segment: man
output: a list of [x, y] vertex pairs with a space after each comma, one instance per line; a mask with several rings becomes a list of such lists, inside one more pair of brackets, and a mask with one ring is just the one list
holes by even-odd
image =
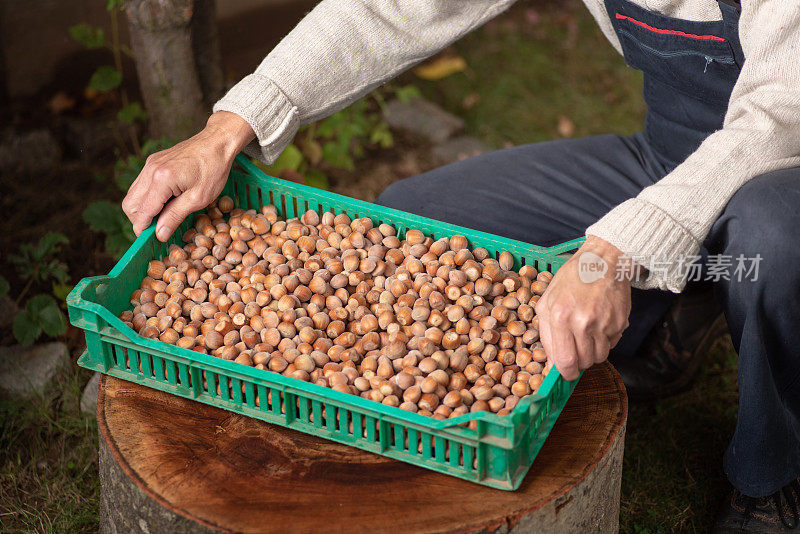
[[[543, 347], [567, 380], [616, 351], [632, 354], [672, 301], [667, 294], [684, 290], [694, 255], [707, 254], [717, 298], [722, 307], [739, 357], [740, 408], [736, 430], [725, 457], [725, 471], [735, 489], [719, 516], [716, 528], [773, 533], [798, 526], [800, 501], [800, 311], [794, 301], [800, 294], [800, 249], [797, 245], [800, 210], [800, 3], [790, 0], [624, 0], [584, 0], [605, 34], [629, 65], [644, 72], [644, 95], [648, 108], [644, 132], [630, 137], [610, 135], [521, 146], [476, 157], [392, 185], [379, 197], [380, 203], [439, 219], [543, 245], [587, 234], [587, 241], [559, 271], [537, 306]], [[324, 0], [246, 77], [217, 103], [205, 129], [194, 137], [150, 158], [122, 204], [138, 235], [157, 215], [157, 237], [165, 241], [187, 214], [206, 205], [220, 193], [234, 155], [246, 147], [268, 163], [275, 160], [300, 126], [331, 114], [505, 10], [513, 0]], [[658, 367], [665, 367], [672, 382], [684, 382], [696, 365], [685, 362], [687, 332], [686, 323], [675, 325], [676, 310], [666, 316], [667, 330], [658, 330], [646, 343], [652, 357], [620, 360], [628, 388], [640, 394], [658, 385]], [[602, 278], [587, 281], [582, 265], [606, 270]], [[720, 272], [728, 257], [732, 272]]]

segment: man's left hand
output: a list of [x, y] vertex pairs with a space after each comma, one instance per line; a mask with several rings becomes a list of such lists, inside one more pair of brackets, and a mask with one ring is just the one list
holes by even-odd
[[631, 307], [631, 273], [635, 266], [621, 251], [609, 243], [595, 236], [589, 236], [583, 246], [558, 270], [549, 286], [535, 307], [539, 320], [540, 337], [545, 350], [550, 359], [565, 379], [574, 380], [578, 378], [579, 372], [607, 359], [609, 352], [619, 341], [628, 324], [628, 319]]

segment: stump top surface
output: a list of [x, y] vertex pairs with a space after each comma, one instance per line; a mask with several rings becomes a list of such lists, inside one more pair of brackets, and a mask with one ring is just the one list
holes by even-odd
[[606, 453], [627, 419], [627, 399], [620, 377], [607, 362], [585, 372], [518, 491], [497, 490], [257, 420], [112, 377], [103, 376], [98, 401], [98, 419], [102, 435], [119, 465], [149, 496], [171, 510], [207, 526], [229, 531], [323, 532], [337, 525], [349, 530], [374, 532], [492, 530], [506, 522], [513, 526], [517, 519], [560, 497], [583, 480]]

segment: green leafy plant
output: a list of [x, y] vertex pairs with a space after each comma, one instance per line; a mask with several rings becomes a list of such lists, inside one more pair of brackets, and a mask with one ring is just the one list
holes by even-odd
[[23, 345], [30, 345], [40, 337], [43, 333], [51, 337], [56, 337], [65, 333], [67, 328], [66, 320], [56, 301], [50, 294], [39, 294], [29, 299], [24, 309], [16, 315], [13, 325], [13, 333], [18, 342]]
[[113, 67], [109, 66], [101, 66], [93, 73], [89, 81], [89, 87], [101, 92], [106, 92], [119, 87], [122, 82], [122, 73]]
[[118, 260], [122, 256], [135, 239], [135, 235], [130, 222], [124, 213], [119, 203], [104, 200], [91, 203], [83, 212], [83, 219], [93, 231], [105, 234], [105, 250]]
[[[49, 232], [35, 244], [27, 243], [20, 246], [19, 253], [9, 255], [8, 259], [15, 268], [21, 280], [25, 281], [25, 286], [15, 300], [16, 306], [20, 304], [33, 286], [51, 283], [58, 301], [51, 295], [46, 293], [38, 294], [28, 299], [23, 309], [18, 312], [14, 319], [12, 330], [17, 341], [24, 345], [30, 345], [44, 333], [52, 338], [61, 335], [66, 331], [66, 319], [59, 305], [65, 298], [70, 289], [68, 270], [66, 265], [57, 258], [63, 245], [69, 243], [65, 235], [55, 232]], [[8, 281], [0, 275], [0, 296], [6, 295], [10, 289]]]
[[98, 27], [94, 27], [86, 23], [80, 23], [70, 27], [68, 31], [73, 38], [88, 49], [96, 49], [104, 47], [106, 43], [105, 33], [103, 29]]
[[139, 102], [133, 102], [122, 108], [121, 108], [117, 114], [117, 119], [124, 124], [131, 125], [138, 121], [143, 123], [146, 121], [147, 115]]
[[365, 157], [368, 149], [381, 148], [391, 148], [394, 144], [394, 139], [387, 123], [383, 120], [382, 112], [385, 108], [385, 99], [392, 95], [404, 101], [420, 96], [419, 90], [413, 85], [399, 87], [387, 86], [354, 103], [347, 108], [323, 120], [302, 128], [293, 143], [289, 145], [272, 165], [261, 167], [270, 174], [287, 178], [303, 178], [306, 184], [326, 189], [328, 188], [326, 169], [342, 169], [351, 171], [355, 169], [355, 162]]
[[17, 304], [22, 300], [33, 284], [46, 282], [52, 279], [61, 284], [68, 282], [67, 266], [55, 256], [61, 251], [61, 246], [68, 243], [67, 237], [57, 232], [49, 232], [39, 240], [37, 244], [26, 243], [21, 245], [19, 254], [9, 254], [9, 260], [15, 267], [20, 278], [27, 282], [17, 299]]
[[88, 88], [102, 93], [117, 91], [121, 105], [116, 117], [119, 124], [127, 129], [131, 145], [134, 153], [141, 154], [141, 149], [137, 135], [135, 122], [146, 122], [146, 114], [140, 103], [130, 101], [127, 93], [122, 84], [124, 77], [122, 59], [123, 55], [133, 58], [133, 53], [131, 49], [120, 42], [119, 21], [119, 13], [122, 8], [122, 0], [108, 0], [106, 6], [111, 22], [111, 37], [107, 38], [103, 29], [84, 22], [73, 25], [68, 30], [71, 37], [89, 50], [105, 48], [111, 51], [114, 65], [104, 65], [97, 68], [88, 81]]
[[[105, 234], [104, 246], [106, 251], [116, 259], [120, 258], [135, 240], [135, 235], [130, 222], [118, 202], [114, 202], [107, 200], [99, 200], [89, 204], [83, 213], [83, 219], [93, 231]], [[175, 142], [167, 138], [148, 140], [141, 145], [141, 154], [132, 154], [118, 159], [115, 165], [114, 174], [114, 181], [120, 191], [127, 191], [130, 186], [144, 167], [147, 156], [170, 147]]]

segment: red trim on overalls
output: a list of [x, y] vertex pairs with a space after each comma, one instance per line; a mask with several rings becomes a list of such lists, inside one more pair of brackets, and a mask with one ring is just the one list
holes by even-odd
[[616, 19], [626, 20], [646, 29], [655, 33], [667, 35], [676, 35], [699, 40], [705, 40], [725, 42], [727, 39], [713, 35], [701, 35], [691, 34], [677, 30], [669, 30], [657, 28], [635, 19], [628, 16], [616, 13]]

